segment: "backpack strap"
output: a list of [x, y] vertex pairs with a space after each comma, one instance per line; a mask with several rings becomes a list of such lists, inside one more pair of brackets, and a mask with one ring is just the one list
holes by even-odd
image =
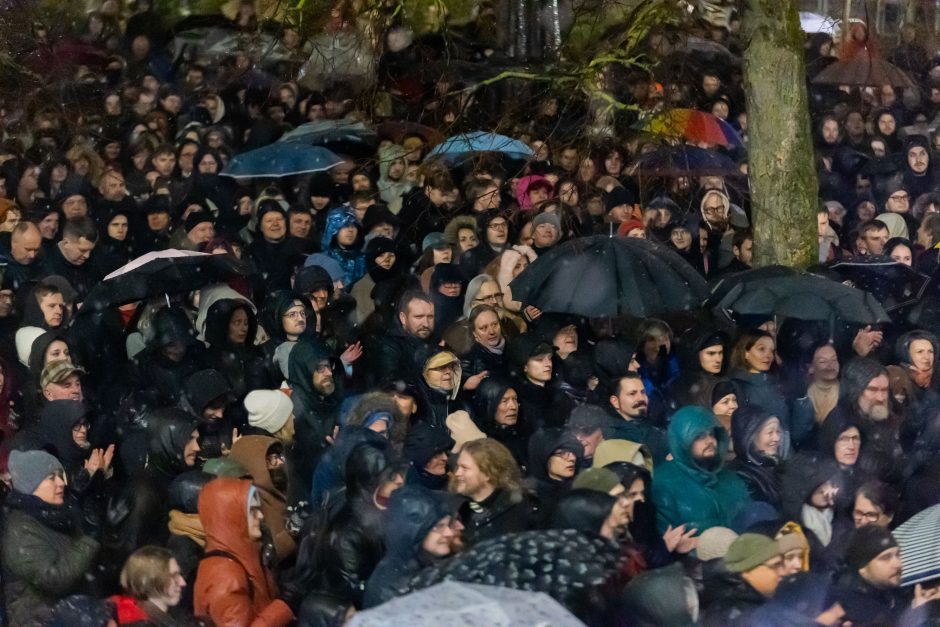
[[[200, 561], [215, 557], [219, 557], [231, 560], [240, 566], [247, 576], [248, 572], [236, 556], [227, 551], [216, 549], [218, 550], [213, 550], [206, 553], [200, 558]], [[250, 600], [254, 601], [254, 587], [251, 582], [250, 578], [248, 578], [249, 585], [248, 586], [248, 595]]]

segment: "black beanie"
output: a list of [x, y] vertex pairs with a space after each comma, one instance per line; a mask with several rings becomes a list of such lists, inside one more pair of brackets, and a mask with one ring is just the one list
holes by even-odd
[[198, 210], [189, 214], [184, 221], [184, 229], [186, 233], [188, 233], [200, 224], [207, 222], [214, 223], [214, 218], [210, 212], [203, 210]]
[[721, 399], [730, 394], [736, 394], [737, 391], [733, 383], [729, 381], [719, 381], [714, 387], [712, 391], [711, 400], [712, 405], [717, 404]]
[[328, 293], [332, 293], [333, 287], [333, 282], [328, 272], [320, 266], [313, 265], [302, 268], [296, 275], [294, 285], [294, 290], [302, 294], [310, 294], [320, 290], [325, 289]]
[[881, 553], [898, 545], [889, 529], [870, 524], [853, 530], [847, 545], [844, 558], [847, 565], [855, 571], [864, 567]]

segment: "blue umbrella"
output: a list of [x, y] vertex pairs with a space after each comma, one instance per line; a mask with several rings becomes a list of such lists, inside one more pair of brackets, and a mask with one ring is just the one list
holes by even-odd
[[737, 166], [731, 158], [719, 152], [704, 149], [689, 145], [681, 145], [662, 148], [640, 156], [633, 167], [636, 173], [643, 176], [656, 176], [669, 177], [686, 176], [725, 175], [739, 173]]
[[457, 161], [467, 159], [472, 153], [485, 152], [496, 152], [504, 154], [514, 159], [528, 159], [534, 156], [533, 150], [524, 142], [502, 135], [480, 131], [452, 136], [431, 150], [428, 157], [441, 156], [448, 161]]
[[278, 140], [282, 142], [303, 142], [315, 145], [323, 145], [338, 142], [343, 142], [367, 144], [377, 144], [377, 133], [362, 123], [361, 121], [345, 120], [321, 120], [305, 123], [286, 133]]
[[342, 163], [342, 159], [326, 148], [295, 142], [277, 142], [260, 148], [235, 156], [220, 174], [237, 179], [261, 177], [280, 177], [324, 171]]

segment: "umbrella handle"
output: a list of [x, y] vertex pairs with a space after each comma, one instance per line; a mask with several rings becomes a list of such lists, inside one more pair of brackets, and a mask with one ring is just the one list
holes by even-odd
[[165, 292], [164, 295], [167, 305], [167, 307], [171, 307], [171, 303], [169, 298], [168, 293]]

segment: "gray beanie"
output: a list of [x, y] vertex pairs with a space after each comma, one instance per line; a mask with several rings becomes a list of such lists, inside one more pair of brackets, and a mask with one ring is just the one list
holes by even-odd
[[39, 450], [22, 451], [18, 450], [12, 450], [9, 456], [8, 467], [14, 489], [23, 494], [32, 494], [49, 475], [57, 473], [64, 473], [64, 468], [57, 458], [47, 452]]
[[556, 231], [560, 235], [562, 231], [561, 224], [561, 220], [559, 215], [553, 212], [543, 212], [535, 217], [533, 221], [533, 229], [537, 227], [541, 224], [550, 224], [555, 227]]
[[248, 421], [250, 425], [264, 430], [271, 434], [275, 433], [285, 425], [293, 412], [293, 404], [291, 398], [279, 390], [254, 390], [247, 395], [243, 402], [248, 414]]

